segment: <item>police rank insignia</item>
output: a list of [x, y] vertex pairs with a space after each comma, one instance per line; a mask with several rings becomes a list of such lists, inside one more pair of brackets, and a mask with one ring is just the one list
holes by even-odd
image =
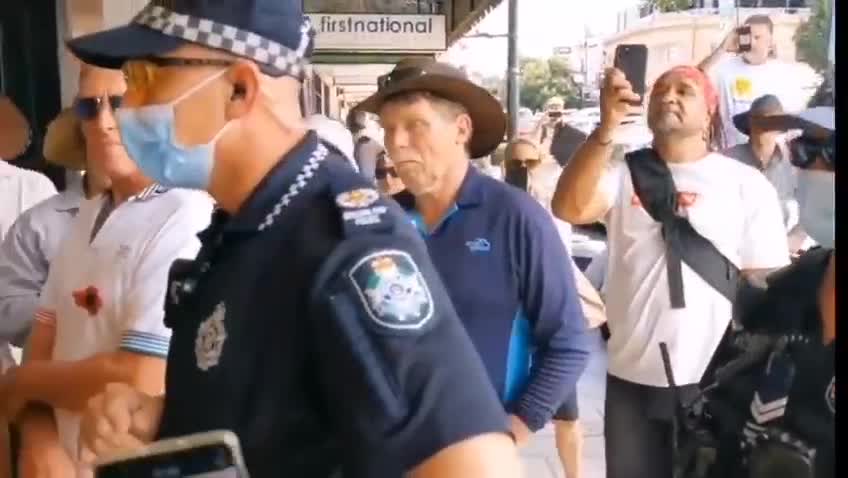
[[396, 250], [383, 250], [366, 256], [357, 262], [348, 274], [370, 318], [381, 327], [399, 331], [419, 330], [429, 322], [434, 313], [432, 296], [417, 266], [409, 254]]
[[376, 202], [379, 198], [379, 194], [376, 190], [369, 188], [361, 188], [345, 192], [338, 195], [335, 200], [339, 207], [347, 209], [359, 209], [367, 207]]
[[831, 412], [835, 414], [835, 376], [834, 376], [826, 390], [825, 397], [826, 402]]
[[223, 302], [217, 305], [211, 315], [204, 321], [199, 326], [195, 344], [195, 350], [197, 365], [200, 370], [207, 371], [218, 364], [223, 350], [224, 343], [227, 337], [225, 326], [226, 307]]

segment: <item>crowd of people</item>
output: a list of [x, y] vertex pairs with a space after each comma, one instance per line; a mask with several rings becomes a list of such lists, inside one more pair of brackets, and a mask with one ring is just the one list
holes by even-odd
[[[644, 99], [635, 94], [625, 74], [611, 67], [603, 77], [600, 124], [588, 137], [561, 121], [562, 100], [551, 101], [539, 127], [504, 144], [508, 120], [499, 101], [455, 67], [429, 59], [404, 59], [378, 81], [378, 91], [355, 107], [345, 123], [318, 115], [303, 119], [298, 97], [315, 36], [297, 1], [175, 2], [172, 9], [151, 3], [129, 25], [67, 41], [82, 64], [75, 103], [49, 124], [44, 150], [46, 161], [83, 174], [81, 183], [58, 194], [46, 178], [0, 161], [0, 343], [4, 344], [0, 382], [0, 416], [11, 425], [6, 466], [22, 478], [87, 477], [93, 464], [160, 439], [211, 430], [235, 431], [252, 477], [521, 477], [520, 448], [550, 422], [566, 477], [585, 477], [577, 387], [599, 328], [605, 327], [608, 359], [604, 430], [607, 477], [834, 477], [834, 104], [784, 109], [787, 81], [772, 89], [771, 24], [767, 17], [751, 17], [752, 50], [737, 55], [734, 33], [700, 66], [676, 66], [657, 78]], [[608, 243], [601, 280], [590, 281], [571, 256], [572, 226], [603, 223]], [[616, 139], [622, 122], [641, 111], [643, 104], [653, 139], [637, 149]], [[712, 433], [713, 459], [681, 459], [689, 428]], [[767, 352], [728, 379], [725, 365], [747, 357], [751, 337], [769, 337]], [[681, 408], [698, 400], [708, 410], [693, 423], [680, 423]], [[477, 168], [475, 160], [499, 153], [505, 156], [498, 175]], [[21, 122], [12, 104], [0, 102], [0, 128]], [[24, 147], [0, 142], [0, 155]], [[22, 358], [13, 356], [9, 345], [25, 346]]]

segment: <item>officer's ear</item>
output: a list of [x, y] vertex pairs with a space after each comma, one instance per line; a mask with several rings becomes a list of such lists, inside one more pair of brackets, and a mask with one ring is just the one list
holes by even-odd
[[230, 69], [228, 76], [229, 81], [232, 86], [232, 91], [228, 100], [226, 111], [227, 120], [231, 120], [241, 118], [250, 112], [254, 107], [259, 99], [260, 95], [259, 80], [261, 73], [258, 68], [254, 63], [247, 61], [237, 61]]

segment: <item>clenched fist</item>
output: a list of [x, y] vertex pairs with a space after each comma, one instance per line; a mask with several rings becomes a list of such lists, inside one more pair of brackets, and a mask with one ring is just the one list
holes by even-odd
[[89, 403], [88, 409], [82, 419], [80, 434], [80, 459], [89, 464], [97, 460], [106, 458], [115, 453], [134, 449], [152, 441], [158, 430], [164, 404], [164, 397], [153, 397], [140, 392], [125, 384], [109, 384], [103, 393], [93, 398]]

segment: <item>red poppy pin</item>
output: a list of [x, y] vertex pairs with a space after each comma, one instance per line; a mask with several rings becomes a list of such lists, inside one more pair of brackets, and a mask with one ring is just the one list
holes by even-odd
[[73, 297], [76, 305], [86, 310], [89, 314], [92, 317], [96, 316], [99, 312], [103, 304], [102, 299], [97, 288], [93, 286], [88, 286], [87, 288], [81, 289], [73, 292]]

